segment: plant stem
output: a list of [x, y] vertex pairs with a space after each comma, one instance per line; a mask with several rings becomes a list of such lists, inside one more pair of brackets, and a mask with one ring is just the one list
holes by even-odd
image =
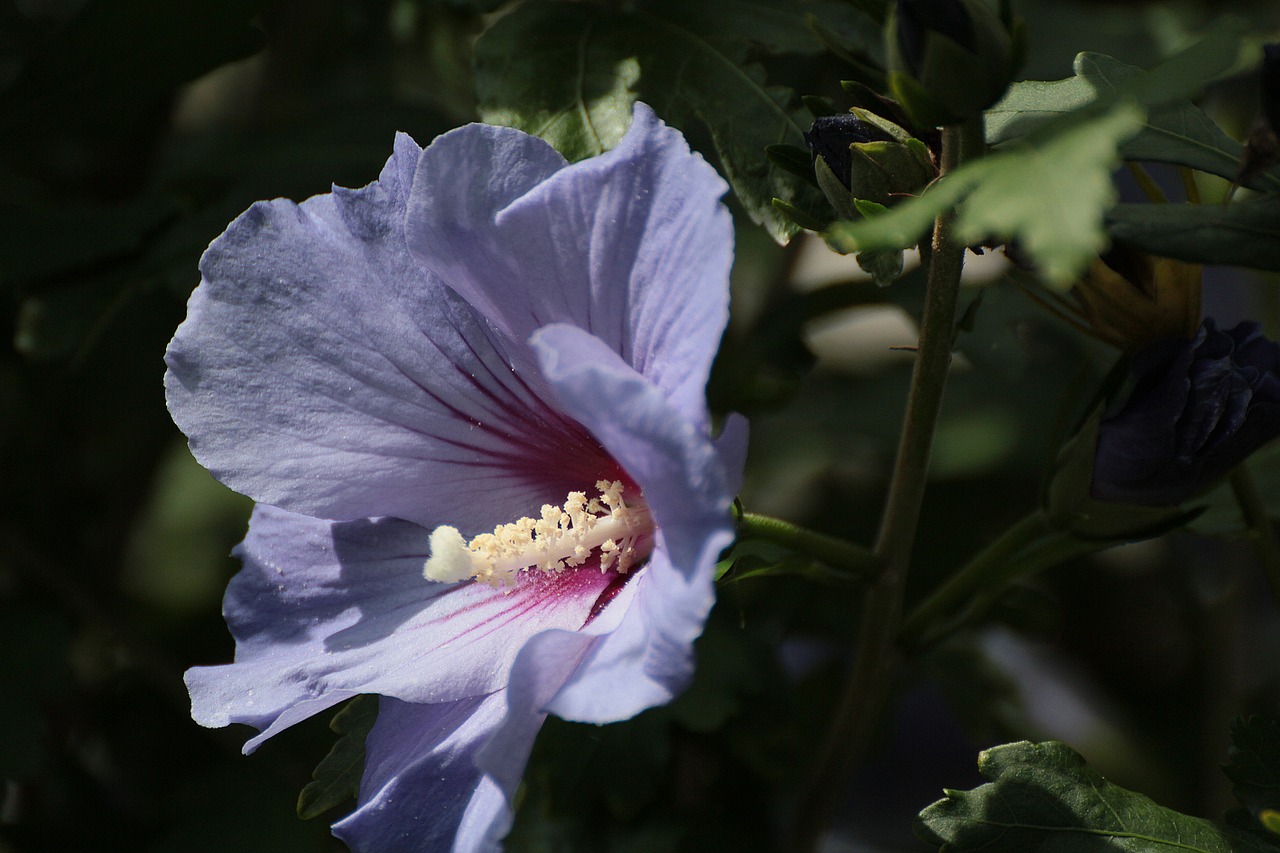
[[[912, 612], [901, 635], [900, 643], [905, 650], [916, 652], [935, 644], [960, 628], [972, 624], [982, 617], [999, 598], [1013, 579], [1034, 574], [1067, 561], [1111, 547], [1115, 543], [1105, 539], [1082, 539], [1061, 531], [1053, 531], [1020, 552], [1001, 568], [993, 559], [988, 561], [989, 574], [980, 583], [968, 587], [969, 597], [967, 602], [961, 600], [967, 595], [957, 588], [953, 592], [953, 605], [965, 607], [959, 617], [946, 621], [939, 621], [947, 612], [940, 606], [936, 617]], [[976, 582], [978, 573], [975, 569], [971, 574], [972, 561], [960, 571]], [[988, 555], [985, 551], [974, 559], [987, 559]], [[931, 605], [933, 597], [920, 606]], [[959, 573], [948, 585], [955, 583], [959, 578]]]
[[1266, 505], [1246, 463], [1240, 463], [1234, 470], [1230, 478], [1232, 490], [1251, 534], [1254, 546], [1261, 563], [1276, 604], [1280, 608], [1280, 548], [1277, 544], [1274, 527], [1266, 510]]
[[1006, 582], [1011, 578], [998, 576], [1020, 552], [1050, 532], [1048, 519], [1043, 512], [1037, 509], [1020, 520], [974, 557], [911, 612], [904, 622], [901, 634], [904, 646], [910, 648], [945, 619], [955, 614], [978, 593]]
[[871, 550], [842, 539], [811, 530], [777, 518], [751, 513], [743, 513], [738, 520], [738, 534], [740, 539], [758, 539], [775, 543], [866, 579], [873, 579], [881, 573], [882, 561]]
[[[935, 222], [924, 312], [898, 451], [874, 552], [884, 563], [882, 574], [865, 592], [855, 657], [830, 729], [809, 784], [799, 803], [793, 849], [802, 853], [816, 850], [844, 789], [844, 781], [865, 752], [880, 718], [898, 658], [896, 640], [902, 617], [902, 597], [922, 504], [932, 443], [951, 358], [958, 291], [966, 246], [954, 233], [955, 211], [946, 211]], [[943, 176], [983, 151], [984, 130], [981, 116], [960, 125], [943, 128], [940, 172]]]

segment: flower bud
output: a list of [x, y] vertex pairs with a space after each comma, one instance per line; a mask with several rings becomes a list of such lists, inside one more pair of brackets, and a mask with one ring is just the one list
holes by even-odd
[[1137, 353], [1132, 360], [1128, 395], [1109, 406], [1098, 426], [1091, 492], [1096, 499], [1152, 506], [1173, 506], [1204, 491], [1256, 450], [1280, 434], [1280, 345], [1262, 336], [1257, 323], [1246, 322], [1226, 331], [1218, 330], [1212, 319], [1206, 319], [1193, 340], [1157, 342]]
[[888, 141], [892, 139], [885, 131], [852, 113], [841, 113], [833, 115], [817, 117], [809, 131], [804, 133], [805, 140], [815, 158], [821, 157], [844, 186], [848, 189], [851, 156], [850, 145], [879, 141]]
[[936, 177], [936, 169], [927, 147], [898, 125], [869, 111], [856, 108], [849, 113], [818, 118], [805, 136], [813, 156], [819, 185], [842, 218], [857, 218], [852, 200], [859, 199], [887, 206], [895, 197], [916, 193]]
[[1082, 318], [1100, 338], [1124, 350], [1133, 350], [1163, 339], [1188, 340], [1194, 337], [1200, 325], [1201, 309], [1201, 269], [1199, 265], [1144, 254], [1118, 245], [1095, 261], [1072, 291]]
[[928, 126], [955, 124], [979, 114], [1002, 96], [1022, 60], [1021, 23], [1005, 12], [998, 14], [980, 0], [897, 0], [887, 18], [886, 37], [890, 90], [918, 124]]
[[1141, 349], [1114, 371], [1112, 389], [1061, 450], [1045, 496], [1045, 511], [1053, 526], [1085, 539], [1120, 541], [1153, 537], [1176, 528], [1198, 515], [1203, 507], [1182, 508], [1181, 504], [1207, 491], [1255, 451], [1280, 435], [1280, 344], [1263, 337], [1257, 323], [1246, 322], [1224, 331], [1206, 318], [1191, 340], [1161, 340]]

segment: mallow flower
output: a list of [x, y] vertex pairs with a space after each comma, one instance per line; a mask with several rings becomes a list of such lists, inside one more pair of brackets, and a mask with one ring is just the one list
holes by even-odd
[[186, 674], [195, 720], [209, 727], [243, 722], [259, 730], [246, 752], [283, 729], [359, 694], [380, 694], [355, 811], [333, 829], [356, 852], [496, 850], [511, 821], [511, 799], [545, 714], [596, 724], [620, 720], [673, 698], [692, 674], [692, 647], [713, 601], [713, 562], [733, 538], [730, 509], [743, 462], [746, 429], [735, 418], [714, 441], [703, 391], [726, 319], [733, 235], [721, 178], [645, 105], [637, 104], [629, 132], [614, 150], [570, 165], [545, 142], [512, 129], [473, 124], [447, 133], [424, 149], [402, 134], [377, 182], [357, 190], [339, 188], [296, 205], [284, 200], [256, 203], [211, 244], [201, 261], [202, 279], [166, 355], [168, 405], [197, 459], [227, 485], [257, 500], [223, 609], [237, 646], [233, 664], [194, 668]]
[[1098, 425], [1091, 494], [1099, 500], [1151, 506], [1173, 506], [1206, 489], [1265, 443], [1280, 435], [1280, 345], [1263, 336], [1257, 323], [1245, 322], [1223, 332], [1210, 317], [1204, 320], [1192, 340], [1168, 340], [1152, 344], [1137, 352], [1131, 364], [1131, 392], [1105, 413]]

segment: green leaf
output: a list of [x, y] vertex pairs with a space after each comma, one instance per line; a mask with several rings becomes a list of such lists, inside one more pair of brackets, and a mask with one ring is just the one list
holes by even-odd
[[990, 782], [970, 791], [947, 791], [946, 797], [923, 810], [916, 822], [917, 834], [928, 843], [941, 846], [951, 853], [1026, 853], [1030, 851], [1069, 851], [1073, 853], [1112, 853], [1116, 850], [1193, 853], [1276, 853], [1276, 847], [1244, 832], [1163, 808], [1146, 797], [1112, 784], [1086, 764], [1082, 757], [1064, 744], [1019, 742], [995, 747], [980, 754], [979, 769]]
[[[1122, 147], [1122, 156], [1127, 160], [1161, 162], [1181, 165], [1234, 180], [1239, 171], [1243, 149], [1241, 144], [1227, 135], [1207, 114], [1185, 98], [1178, 98], [1152, 110], [1144, 129]], [[1151, 74], [1102, 54], [1081, 54], [1076, 63], [1077, 72], [1101, 95], [1126, 91], [1142, 83]], [[1271, 169], [1253, 182], [1254, 186], [1280, 190], [1280, 169]], [[1232, 56], [1230, 49], [1223, 56]]]
[[[645, 100], [668, 122], [695, 137], [705, 127], [723, 172], [747, 212], [777, 240], [785, 243], [798, 228], [771, 203], [774, 197], [808, 210], [816, 206], [819, 194], [801, 178], [769, 161], [764, 148], [780, 143], [804, 148], [803, 130], [809, 126], [808, 113], [793, 108], [791, 91], [766, 85], [761, 67], [747, 62], [755, 17], [736, 21], [711, 3], [670, 1], [645, 4], [642, 10], [624, 12], [577, 3], [527, 3], [501, 19], [477, 41], [475, 57], [479, 109], [484, 121], [516, 127], [546, 139], [572, 161], [595, 155], [617, 144], [627, 129], [634, 100]], [[744, 3], [757, 12], [760, 4]]]
[[941, 212], [957, 207], [956, 228], [960, 238], [974, 244], [990, 237], [1018, 241], [1049, 282], [1068, 286], [1107, 243], [1102, 217], [1116, 197], [1110, 174], [1118, 159], [1118, 145], [1142, 126], [1142, 112], [1132, 104], [1116, 103], [1109, 110], [1068, 116], [1017, 146], [966, 165], [940, 180], [919, 197], [897, 206], [889, 213], [857, 223], [839, 222], [826, 233], [829, 244], [841, 252], [901, 249], [915, 244]]
[[1025, 81], [1013, 83], [1005, 96], [985, 113], [986, 124], [985, 131], [988, 145], [998, 146], [1026, 135], [1046, 122], [1062, 115], [1083, 108], [1098, 98], [1097, 88], [1082, 76], [1075, 76], [1058, 81]]
[[[1234, 21], [1228, 19], [1197, 44], [1150, 72], [1101, 54], [1085, 52], [1075, 57], [1075, 77], [1053, 82], [1029, 81], [1014, 84], [1004, 99], [987, 112], [987, 138], [992, 145], [1001, 145], [1028, 134], [1044, 122], [1104, 97], [1131, 97], [1150, 112], [1142, 130], [1121, 146], [1121, 156], [1127, 160], [1172, 163], [1234, 180], [1240, 168], [1242, 145], [1229, 136], [1205, 113], [1187, 99], [1215, 77], [1232, 68], [1241, 49], [1240, 29]], [[1280, 190], [1280, 167], [1261, 174], [1250, 186]]]
[[297, 813], [302, 820], [309, 820], [319, 816], [349, 799], [357, 796], [365, 759], [365, 740], [376, 719], [378, 711], [378, 696], [365, 694], [352, 699], [332, 719], [330, 729], [341, 736], [313, 773], [313, 780], [301, 790], [297, 804]]
[[1233, 795], [1253, 815], [1261, 819], [1264, 812], [1280, 809], [1280, 717], [1270, 715], [1238, 718], [1231, 723], [1232, 743], [1228, 753], [1229, 763], [1224, 767], [1224, 771], [1233, 784]]
[[1280, 270], [1280, 195], [1264, 195], [1225, 205], [1149, 204], [1121, 204], [1109, 211], [1106, 218], [1107, 229], [1113, 237], [1145, 252], [1197, 263], [1233, 265], [1273, 271]]
[[[779, 2], [775, 0], [682, 0], [682, 2], [665, 2], [667, 9], [662, 14], [692, 15], [705, 24], [699, 28], [710, 35], [717, 31], [773, 53], [816, 54], [825, 49], [822, 39], [814, 30], [810, 20], [816, 20], [830, 33], [840, 38], [846, 50], [869, 53], [878, 58], [881, 52], [882, 27], [865, 12], [853, 8], [844, 0], [805, 0], [801, 2]], [[663, 2], [648, 4], [660, 8]]]
[[1094, 119], [1080, 123], [1043, 144], [1012, 154], [1006, 162], [989, 159], [985, 176], [962, 206], [956, 228], [961, 238], [975, 244], [990, 235], [1007, 240], [1017, 239], [1049, 281], [1070, 284], [1107, 242], [1102, 226], [1103, 214], [1117, 196], [1109, 175], [1117, 160], [1117, 145], [1140, 128], [1143, 114], [1135, 107], [1122, 105]]

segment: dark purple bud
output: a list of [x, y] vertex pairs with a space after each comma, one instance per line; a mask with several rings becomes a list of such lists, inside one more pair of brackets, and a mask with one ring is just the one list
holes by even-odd
[[958, 0], [898, 0], [897, 7], [899, 47], [908, 68], [914, 76], [921, 74], [927, 32], [931, 30], [947, 37], [973, 53], [977, 50], [973, 23], [968, 11]]
[[1280, 135], [1280, 42], [1263, 45], [1261, 92], [1263, 113], [1273, 132]]
[[1258, 324], [1246, 322], [1224, 332], [1217, 329], [1211, 318], [1205, 320], [1193, 341], [1162, 341], [1137, 352], [1130, 371], [1134, 387], [1125, 401], [1105, 414], [1100, 424], [1094, 461], [1092, 495], [1100, 500], [1155, 506], [1174, 506], [1202, 491], [1280, 433], [1280, 345], [1262, 336]]
[[818, 117], [804, 137], [814, 157], [821, 157], [847, 189], [850, 185], [851, 144], [895, 140], [885, 131], [851, 113]]

